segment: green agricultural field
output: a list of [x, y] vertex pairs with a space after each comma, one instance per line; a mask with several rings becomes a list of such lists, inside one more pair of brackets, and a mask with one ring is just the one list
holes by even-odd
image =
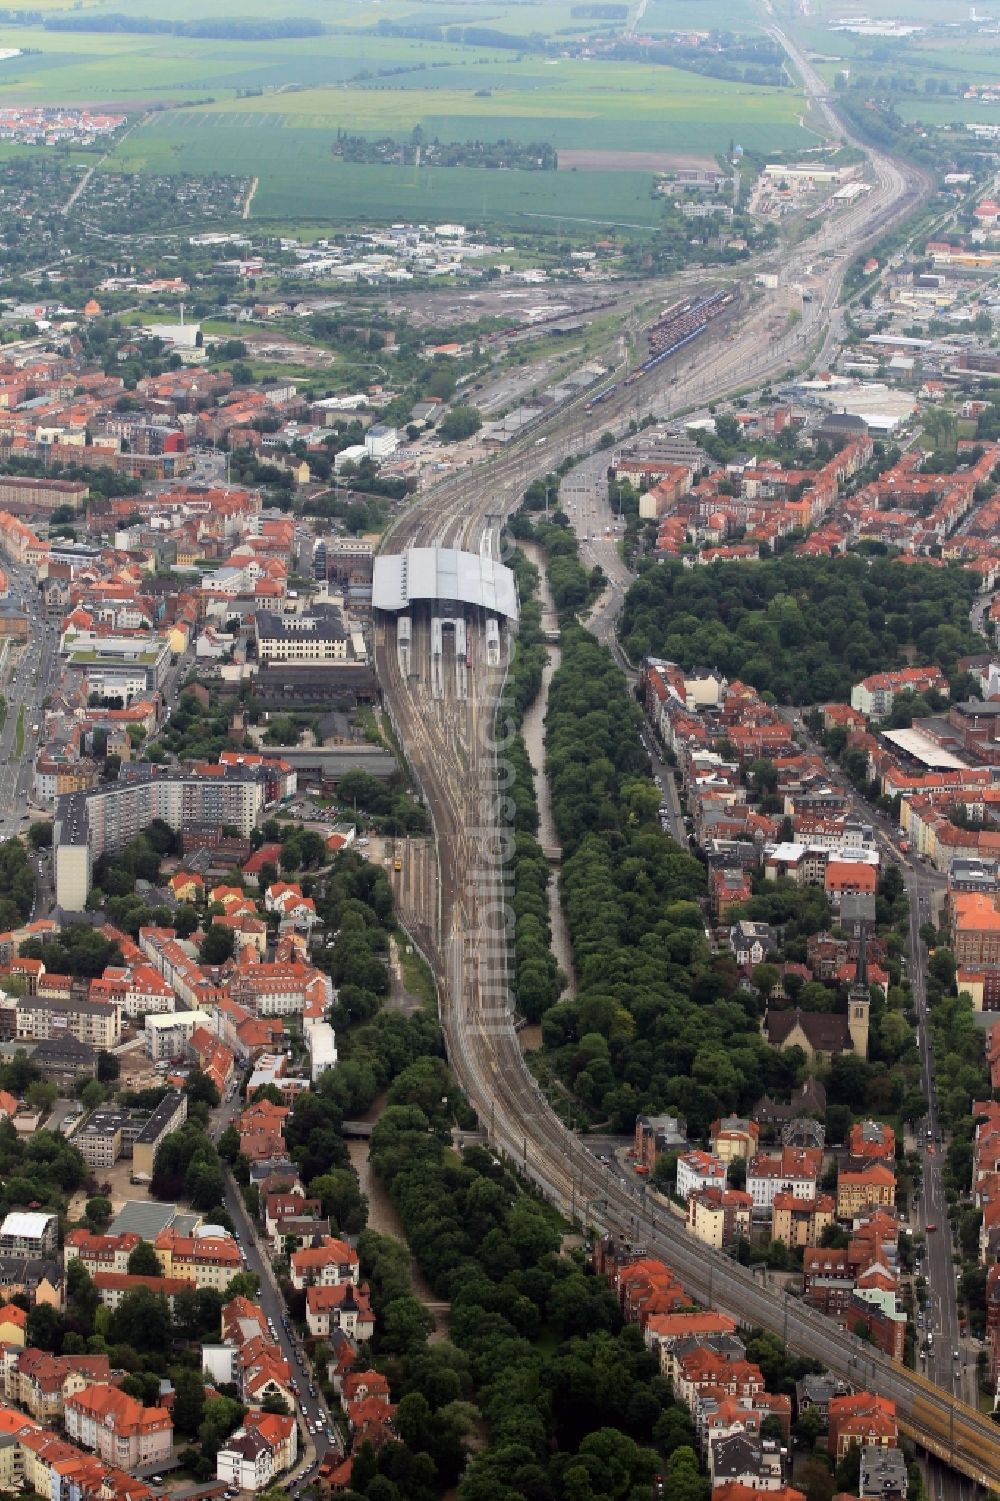
[[911, 0], [868, 0], [865, 6], [848, 5], [842, 0], [810, 0], [809, 13], [817, 21], [828, 21], [847, 15], [864, 16], [870, 19], [889, 19], [907, 24], [927, 26], [964, 23], [968, 16], [968, 6], [961, 0]]
[[927, 125], [945, 126], [954, 122], [965, 123], [970, 122], [1000, 125], [1000, 108], [954, 97], [942, 98], [899, 95], [893, 99], [894, 106], [901, 118], [909, 122], [921, 122]]
[[[31, 55], [0, 61], [0, 103], [82, 103], [127, 101], [164, 105], [209, 98], [233, 100], [238, 90], [330, 86], [373, 71], [373, 52], [377, 52], [377, 69], [413, 68], [415, 77], [435, 64], [467, 65], [471, 49], [455, 45], [390, 38], [369, 38], [350, 33], [252, 42], [119, 33], [50, 32], [39, 28], [0, 27], [0, 47], [33, 48]], [[475, 61], [485, 68], [503, 66], [511, 53], [477, 49]]]
[[[528, 216], [606, 225], [654, 226], [662, 213], [649, 173], [674, 158], [714, 158], [738, 142], [748, 149], [794, 151], [815, 144], [818, 137], [801, 124], [803, 100], [797, 90], [732, 83], [658, 65], [541, 56], [536, 52], [374, 34], [380, 21], [420, 26], [476, 25], [517, 36], [540, 32], [551, 39], [600, 23], [573, 16], [573, 0], [540, 6], [501, 0], [486, 13], [466, 4], [378, 0], [289, 0], [293, 14], [319, 18], [326, 29], [322, 36], [252, 41], [119, 32], [49, 31], [43, 26], [0, 26], [0, 47], [26, 47], [30, 54], [0, 62], [0, 103], [107, 103], [149, 113], [109, 160], [110, 170], [234, 174], [260, 178], [252, 209], [254, 219], [326, 223], [417, 216], [528, 222]], [[557, 174], [400, 169], [339, 162], [330, 153], [337, 131], [405, 137], [419, 124], [429, 139], [543, 141], [580, 155]], [[752, 24], [742, 0], [709, 0], [698, 10], [697, 25], [743, 29]], [[688, 0], [649, 0], [646, 24], [661, 30], [692, 25]], [[212, 19], [272, 17], [274, 0], [214, 0]], [[168, 14], [155, 0], [100, 0], [82, 13]], [[204, 18], [204, 0], [176, 0], [168, 12], [174, 22]]]
[[[544, 139], [561, 148], [663, 151], [712, 155], [727, 150], [735, 138], [747, 147], [774, 150], [816, 144], [814, 135], [800, 126], [801, 100], [796, 92], [709, 79], [682, 70], [645, 65], [532, 58], [479, 68], [455, 88], [452, 69], [435, 69], [328, 89], [309, 89], [282, 95], [279, 106], [288, 124], [323, 130], [394, 134], [407, 133], [420, 123], [428, 136], [449, 140], [509, 135], [521, 140]], [[280, 102], [267, 95], [212, 105], [203, 113], [223, 115], [229, 125], [239, 116], [273, 115]]]
[[[642, 172], [630, 169], [629, 153], [638, 151], [713, 158], [735, 141], [764, 150], [795, 149], [817, 140], [799, 125], [794, 93], [703, 79], [674, 69], [564, 61], [554, 67], [536, 58], [508, 64], [493, 90], [433, 86], [438, 70], [386, 81], [229, 100], [205, 108], [161, 111], [140, 125], [109, 160], [108, 170], [200, 173], [212, 171], [260, 178], [251, 213], [254, 219], [350, 221], [399, 217], [522, 220], [528, 216], [605, 225], [653, 226], [661, 215], [646, 161]], [[429, 139], [509, 138], [548, 141], [561, 150], [617, 152], [619, 161], [579, 162], [579, 170], [544, 173], [402, 168], [345, 163], [331, 155], [337, 131], [405, 136], [419, 123]]]
[[189, 112], [172, 129], [164, 130], [158, 120], [137, 130], [108, 165], [110, 170], [142, 170], [159, 173], [220, 171], [260, 177], [252, 211], [253, 219], [292, 221], [304, 217], [342, 223], [363, 219], [518, 219], [526, 226], [533, 218], [609, 226], [653, 227], [663, 208], [653, 194], [653, 178], [649, 173], [625, 172], [503, 173], [469, 169], [419, 169], [346, 163], [331, 155], [332, 136], [323, 131], [275, 125], [266, 115], [245, 117], [241, 126], [204, 124], [216, 118]]
[[656, 33], [664, 32], [715, 29], [747, 34], [762, 31], [762, 14], [743, 0], [701, 0], [695, 9], [690, 0], [650, 0], [642, 19], [642, 29]]

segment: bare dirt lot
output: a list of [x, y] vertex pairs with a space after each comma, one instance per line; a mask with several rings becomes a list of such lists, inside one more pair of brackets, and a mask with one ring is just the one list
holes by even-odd
[[560, 149], [558, 153], [558, 169], [562, 171], [571, 170], [665, 172], [680, 169], [698, 169], [717, 170], [717, 163], [712, 158], [666, 152], [646, 151], [617, 151], [593, 149], [566, 150]]

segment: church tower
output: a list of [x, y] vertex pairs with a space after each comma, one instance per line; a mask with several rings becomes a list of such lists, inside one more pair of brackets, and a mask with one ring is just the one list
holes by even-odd
[[870, 1008], [871, 1002], [867, 976], [866, 929], [861, 927], [856, 975], [848, 995], [848, 1027], [854, 1051], [857, 1056], [867, 1061], [869, 1045]]

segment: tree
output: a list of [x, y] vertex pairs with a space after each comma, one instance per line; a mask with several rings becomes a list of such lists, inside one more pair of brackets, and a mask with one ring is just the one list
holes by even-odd
[[460, 441], [471, 436], [482, 427], [482, 417], [476, 408], [466, 405], [459, 405], [452, 408], [440, 422], [437, 429], [442, 442], [449, 443]]
[[80, 1096], [81, 1102], [87, 1111], [92, 1111], [100, 1105], [104, 1098], [104, 1091], [100, 1083], [95, 1079], [91, 1079], [84, 1085]]
[[666, 1492], [672, 1501], [708, 1501], [710, 1490], [709, 1482], [700, 1472], [695, 1451], [686, 1445], [674, 1450], [668, 1462]]
[[762, 962], [754, 967], [752, 974], [752, 981], [765, 1002], [769, 1000], [781, 977], [779, 969], [774, 965], [766, 962]]
[[120, 1063], [118, 1057], [113, 1053], [103, 1049], [98, 1051], [97, 1064], [97, 1080], [102, 1083], [110, 1083], [116, 1081], [120, 1075]]
[[939, 406], [931, 406], [923, 413], [923, 422], [925, 433], [930, 437], [935, 451], [955, 451], [958, 434], [958, 423], [956, 415], [949, 409]]
[[205, 1401], [203, 1418], [198, 1430], [198, 1435], [203, 1457], [214, 1464], [216, 1454], [224, 1441], [239, 1425], [245, 1415], [246, 1409], [241, 1403], [226, 1397], [216, 1397]]
[[172, 1415], [175, 1429], [180, 1433], [191, 1438], [195, 1437], [204, 1418], [205, 1400], [204, 1380], [200, 1372], [186, 1367], [178, 1367], [170, 1373], [174, 1389], [174, 1400]]
[[200, 1069], [195, 1068], [191, 1071], [184, 1086], [190, 1104], [203, 1103], [212, 1108], [218, 1107], [220, 1100], [219, 1090], [213, 1080]]
[[[92, 1328], [97, 1309], [101, 1306], [99, 1296], [89, 1272], [81, 1261], [74, 1257], [68, 1265], [66, 1280], [67, 1314], [71, 1319], [78, 1320], [81, 1326], [88, 1329]], [[64, 1353], [73, 1353], [66, 1350], [64, 1341]]]
[[161, 1266], [151, 1242], [143, 1240], [130, 1252], [127, 1264], [127, 1273], [132, 1276], [151, 1276], [158, 1277], [162, 1275]]
[[[323, 1214], [334, 1222], [338, 1231], [343, 1234], [358, 1234], [367, 1224], [368, 1204], [367, 1199], [360, 1189], [356, 1175], [353, 1170], [337, 1169], [313, 1179], [309, 1185], [310, 1195], [321, 1200]], [[220, 1139], [220, 1153], [223, 1146]]]
[[[231, 1165], [235, 1162], [240, 1153], [240, 1135], [234, 1124], [230, 1123], [218, 1139], [218, 1149], [220, 1157]], [[314, 1196], [318, 1196], [315, 1181], [310, 1187], [310, 1193]], [[324, 1213], [328, 1212], [324, 1208]]]
[[127, 1345], [141, 1353], [169, 1350], [171, 1337], [171, 1321], [167, 1300], [164, 1295], [155, 1293], [145, 1286], [140, 1286], [124, 1294], [111, 1318], [111, 1339], [113, 1343]]
[[859, 1484], [861, 1457], [861, 1449], [856, 1443], [852, 1443], [844, 1456], [837, 1464], [835, 1472], [835, 1483], [838, 1491], [857, 1492]]
[[104, 1231], [113, 1217], [113, 1206], [110, 1199], [101, 1195], [88, 1198], [85, 1209], [86, 1218], [89, 1226], [96, 1232]]
[[199, 1151], [192, 1158], [185, 1177], [185, 1188], [192, 1207], [202, 1211], [212, 1211], [222, 1202], [225, 1192], [225, 1179], [218, 1157], [214, 1151]]
[[28, 1346], [52, 1352], [58, 1351], [62, 1328], [61, 1320], [56, 1310], [47, 1304], [36, 1304], [29, 1310], [26, 1328], [26, 1338]]
[[28, 1103], [36, 1110], [46, 1115], [50, 1113], [58, 1096], [58, 1090], [56, 1085], [47, 1081], [36, 1080], [28, 1086], [27, 1095]]
[[223, 964], [232, 957], [235, 949], [235, 935], [233, 930], [213, 922], [209, 927], [200, 949], [200, 959], [203, 964], [215, 966]]

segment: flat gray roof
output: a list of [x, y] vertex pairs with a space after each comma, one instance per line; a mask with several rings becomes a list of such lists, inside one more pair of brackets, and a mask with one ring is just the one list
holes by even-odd
[[162, 1230], [171, 1226], [181, 1235], [191, 1235], [202, 1219], [199, 1215], [179, 1212], [175, 1204], [138, 1200], [131, 1200], [126, 1202], [108, 1228], [108, 1234], [116, 1235], [127, 1231], [135, 1233], [145, 1240], [153, 1241]]
[[375, 558], [372, 603], [375, 608], [394, 613], [406, 611], [416, 602], [452, 602], [473, 606], [512, 619], [518, 616], [517, 592], [513, 571], [489, 556], [447, 548], [412, 548], [403, 553], [383, 555]]
[[929, 736], [914, 728], [884, 731], [883, 738], [929, 768], [941, 770], [957, 770], [968, 769], [968, 763], [941, 746]]

